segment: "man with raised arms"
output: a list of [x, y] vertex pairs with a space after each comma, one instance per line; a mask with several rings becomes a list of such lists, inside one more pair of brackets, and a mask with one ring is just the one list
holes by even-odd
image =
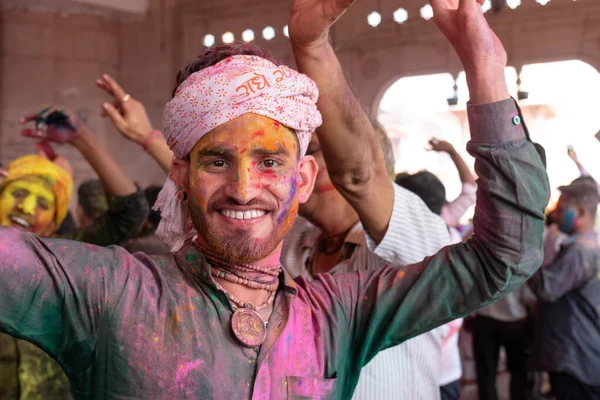
[[[488, 304], [523, 283], [540, 265], [544, 211], [548, 198], [548, 182], [541, 154], [530, 140], [504, 82], [505, 51], [485, 20], [477, 0], [432, 0], [436, 21], [457, 51], [465, 67], [471, 95], [469, 110], [472, 140], [468, 148], [475, 158], [479, 178], [473, 237], [465, 243], [447, 247], [418, 264], [402, 268], [390, 265], [368, 272], [318, 276], [314, 281], [291, 280], [279, 264], [282, 242], [301, 204], [309, 198], [318, 171], [313, 157], [304, 156], [311, 134], [321, 123], [320, 107], [327, 133], [318, 137], [333, 184], [361, 215], [366, 207], [377, 207], [381, 213], [363, 221], [373, 250], [386, 252], [387, 232], [395, 222], [393, 185], [374, 193], [371, 189], [380, 186], [381, 150], [368, 121], [344, 78], [328, 39], [328, 29], [354, 1], [346, 0], [294, 0], [288, 27], [299, 67], [313, 79], [257, 55], [241, 53], [224, 58], [210, 49], [179, 76], [178, 89], [164, 112], [165, 134], [175, 157], [169, 178], [157, 202], [163, 217], [158, 233], [171, 245], [174, 256], [148, 257], [139, 253], [134, 256], [117, 247], [101, 248], [67, 241], [47, 240], [9, 228], [0, 228], [0, 330], [36, 343], [59, 361], [70, 378], [76, 398], [117, 399], [231, 398], [279, 399], [290, 397], [350, 398], [361, 370], [378, 352]], [[317, 85], [323, 94], [318, 103]]]

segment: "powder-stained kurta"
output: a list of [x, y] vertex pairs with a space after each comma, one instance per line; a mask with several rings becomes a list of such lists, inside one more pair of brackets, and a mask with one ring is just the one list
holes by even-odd
[[131, 255], [119, 247], [102, 248], [63, 240], [45, 240], [7, 228], [0, 228], [0, 329], [36, 343], [59, 361], [70, 377], [77, 399], [232, 399], [350, 398], [361, 369], [377, 352], [480, 308], [524, 282], [541, 264], [544, 211], [548, 198], [548, 184], [542, 158], [525, 133], [512, 99], [490, 105], [470, 107], [469, 112], [473, 140], [468, 149], [476, 158], [476, 171], [479, 177], [474, 236], [468, 242], [447, 247], [419, 264], [400, 268], [389, 265], [374, 271], [322, 276], [310, 283], [300, 278], [296, 283], [282, 273], [281, 284], [269, 322], [267, 339], [258, 351], [241, 346], [230, 331], [232, 308], [225, 295], [216, 289], [203, 257], [193, 246], [186, 247], [174, 257], [148, 257], [142, 254]]
[[[69, 382], [59, 365], [51, 358], [37, 347], [23, 340], [17, 340], [7, 335], [0, 333], [0, 400], [67, 400], [71, 398], [71, 390]], [[100, 246], [125, 243], [128, 239], [134, 236], [146, 219], [149, 212], [149, 207], [143, 192], [139, 191], [127, 196], [114, 196], [107, 199], [109, 207], [108, 211], [96, 219], [93, 224], [87, 227], [78, 229], [74, 232], [61, 235], [58, 237], [94, 244]]]

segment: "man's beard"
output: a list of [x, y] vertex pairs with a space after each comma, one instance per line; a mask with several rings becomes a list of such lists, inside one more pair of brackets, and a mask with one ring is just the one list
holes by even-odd
[[[242, 230], [233, 230], [226, 234], [218, 234], [210, 225], [202, 208], [190, 204], [189, 209], [190, 214], [193, 224], [197, 231], [199, 236], [203, 238], [207, 245], [218, 255], [224, 260], [234, 264], [252, 263], [262, 259], [270, 255], [284, 238], [291, 227], [292, 223], [283, 223], [279, 224], [271, 231], [269, 236], [264, 238], [259, 239], [252, 237], [248, 231]], [[286, 218], [295, 218], [295, 215], [290, 215], [292, 206], [290, 209], [285, 210]]]

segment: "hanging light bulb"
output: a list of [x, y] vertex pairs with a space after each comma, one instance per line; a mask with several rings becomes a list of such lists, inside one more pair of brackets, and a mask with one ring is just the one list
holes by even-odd
[[452, 97], [446, 99], [449, 106], [456, 106], [458, 103], [458, 78], [456, 78], [454, 82], [454, 86], [453, 87], [454, 93]]
[[525, 91], [523, 91], [521, 87], [522, 83], [521, 77], [522, 69], [518, 71], [517, 80], [517, 96], [519, 100], [523, 100], [528, 99], [529, 95], [529, 92]]

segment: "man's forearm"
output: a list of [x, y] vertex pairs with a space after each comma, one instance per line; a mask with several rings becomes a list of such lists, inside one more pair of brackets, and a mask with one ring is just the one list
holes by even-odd
[[[353, 180], [362, 181], [369, 172], [359, 172], [363, 169], [371, 166], [365, 162], [373, 160], [376, 154], [381, 152], [367, 116], [346, 80], [341, 67], [333, 49], [327, 41], [316, 48], [303, 49], [293, 46], [295, 56], [300, 72], [304, 73], [314, 80], [319, 89], [319, 99], [317, 105], [323, 117], [323, 123], [317, 131], [325, 158], [328, 163], [328, 171], [331, 178], [345, 184], [340, 178], [347, 177], [349, 171], [357, 171]], [[356, 147], [357, 142], [362, 145]]]
[[393, 188], [388, 176], [382, 151], [369, 119], [345, 78], [340, 64], [329, 42], [325, 42], [317, 46], [307, 49], [292, 44], [299, 70], [315, 81], [319, 89], [318, 107], [323, 117], [323, 124], [317, 131], [322, 151], [332, 183], [357, 211], [366, 230], [377, 240], [381, 240], [387, 228], [393, 205]]
[[95, 171], [102, 183], [107, 196], [119, 196], [123, 197], [135, 193], [137, 189], [134, 183], [116, 162], [112, 158], [97, 142], [92, 133], [86, 128], [81, 128], [81, 132], [79, 137], [73, 141], [73, 145], [77, 148], [86, 159]]
[[[356, 276], [339, 277], [340, 291], [351, 310], [354, 301], [358, 308], [353, 319], [358, 335], [355, 342], [370, 344], [360, 348], [354, 358], [366, 361], [377, 352], [482, 307], [523, 284], [538, 268], [542, 259], [542, 237], [545, 207], [548, 199], [549, 186], [542, 158], [534, 144], [527, 138], [522, 126], [511, 122], [511, 117], [517, 110], [512, 100], [469, 108], [472, 136], [469, 151], [476, 159], [476, 169], [480, 178], [474, 224], [475, 233], [467, 242], [449, 246], [418, 264], [404, 268], [384, 267], [370, 275], [361, 275], [362, 280], [355, 290], [347, 288]], [[386, 237], [380, 246], [372, 249], [376, 254], [385, 258]]]
[[488, 69], [484, 66], [470, 71], [466, 71], [466, 78], [468, 86], [470, 98], [469, 103], [474, 105], [485, 104], [490, 104], [510, 98], [504, 73], [504, 67], [496, 67]]
[[155, 140], [148, 144], [148, 152], [155, 160], [164, 171], [168, 174], [170, 173], [171, 164], [173, 159], [173, 153], [170, 149], [165, 139], [161, 137], [160, 139]]

